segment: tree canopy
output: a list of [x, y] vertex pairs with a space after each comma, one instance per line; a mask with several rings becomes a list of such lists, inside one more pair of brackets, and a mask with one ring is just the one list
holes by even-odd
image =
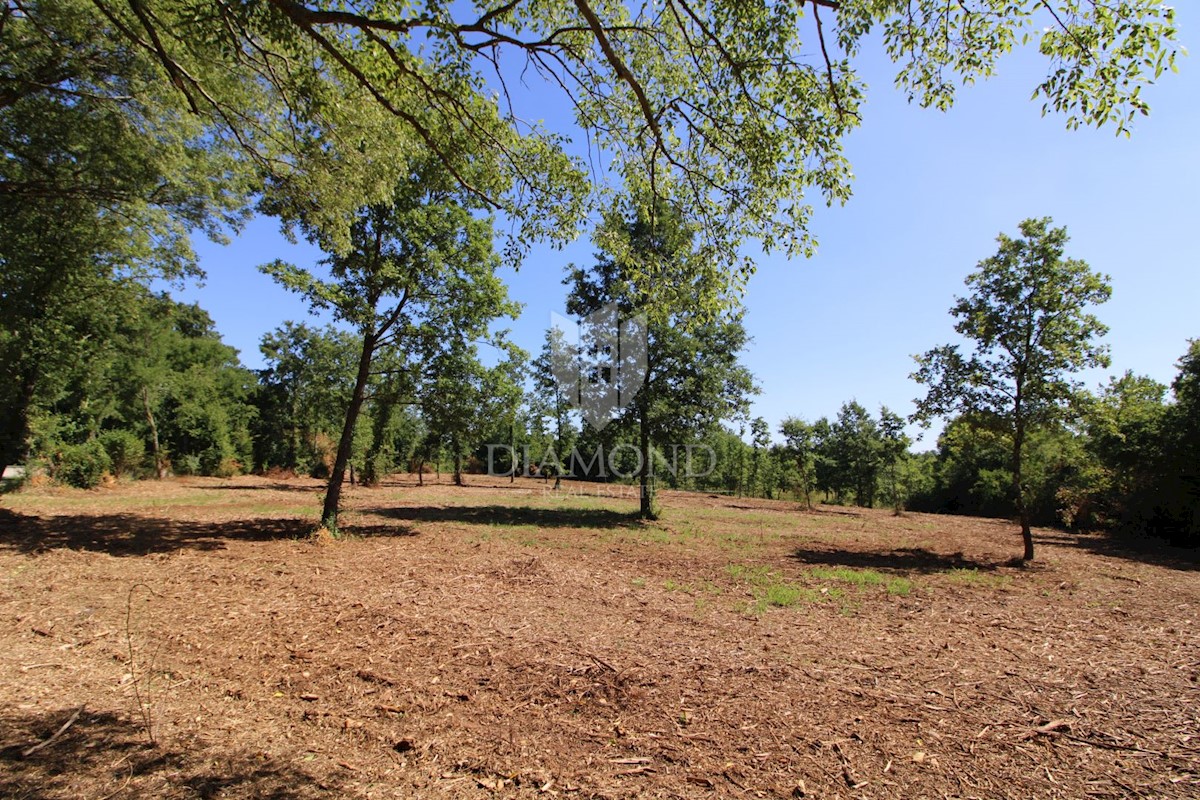
[[1025, 560], [1034, 556], [1022, 471], [1026, 434], [1037, 426], [1061, 419], [1082, 387], [1072, 376], [1084, 368], [1108, 365], [1107, 347], [1095, 341], [1108, 330], [1090, 311], [1091, 306], [1107, 301], [1112, 292], [1106, 276], [1093, 272], [1085, 262], [1063, 257], [1068, 237], [1066, 228], [1051, 228], [1050, 218], [1023, 220], [1020, 239], [1000, 234], [997, 254], [981, 262], [965, 281], [971, 292], [952, 306], [955, 328], [971, 348], [965, 355], [957, 344], [942, 346], [917, 357], [918, 371], [911, 377], [929, 388], [925, 397], [917, 400], [916, 418], [923, 420], [964, 412], [1010, 436], [1013, 491], [1025, 543]]
[[[1146, 105], [1139, 91], [1175, 62], [1174, 12], [1160, 0], [1126, 0], [1116, 5], [1085, 0], [826, 0], [754, 4], [731, 0], [673, 0], [638, 6], [616, 0], [427, 2], [298, 0], [215, 2], [208, 0], [9, 0], [0, 9], [5, 59], [0, 109], [41, 97], [66, 105], [97, 101], [130, 118], [205, 125], [206, 141], [226, 145], [267, 180], [266, 208], [284, 218], [317, 217], [343, 249], [356, 208], [385, 199], [410, 156], [428, 154], [482, 203], [514, 220], [512, 243], [518, 249], [536, 237], [571, 238], [592, 203], [591, 191], [604, 183], [673, 200], [727, 267], [739, 264], [738, 246], [748, 237], [794, 253], [809, 251], [810, 192], [831, 203], [846, 199], [852, 175], [841, 142], [858, 123], [865, 90], [854, 65], [878, 40], [898, 66], [897, 83], [915, 102], [944, 109], [953, 102], [957, 87], [992, 74], [999, 57], [1021, 44], [1034, 44], [1048, 62], [1046, 77], [1034, 88], [1047, 110], [1065, 113], [1069, 125], [1108, 124], [1123, 132]], [[573, 125], [534, 123], [543, 94], [529, 99], [519, 85], [534, 75], [560, 93], [574, 113]], [[588, 138], [590, 165], [569, 140], [577, 129]], [[104, 65], [115, 58], [136, 68], [137, 82]], [[131, 127], [146, 142], [157, 142], [158, 126]]]

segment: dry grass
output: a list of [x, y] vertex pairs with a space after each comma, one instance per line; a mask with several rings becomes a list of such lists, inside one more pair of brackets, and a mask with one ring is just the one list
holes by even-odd
[[[1200, 573], [1177, 553], [1132, 554], [1097, 538], [1038, 531], [1041, 561], [1029, 569], [1008, 565], [1020, 542], [1012, 526], [998, 521], [827, 508], [804, 514], [788, 503], [664, 493], [665, 519], [651, 526], [633, 520], [634, 499], [589, 496], [603, 487], [573, 484], [557, 495], [539, 481], [474, 481], [465, 489], [404, 479], [349, 493], [342, 540], [318, 548], [309, 540], [323, 488], [316, 481], [241, 478], [124, 485], [86, 492], [41, 487], [2, 499], [0, 530], [0, 796], [23, 797], [647, 797], [1193, 797], [1200, 793]], [[26, 758], [20, 752], [51, 735], [84, 703], [85, 711], [58, 739]], [[150, 746], [134, 697], [135, 684], [150, 708], [157, 746]]]

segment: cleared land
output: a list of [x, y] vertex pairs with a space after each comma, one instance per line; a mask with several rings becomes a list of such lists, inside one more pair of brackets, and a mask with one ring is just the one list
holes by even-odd
[[555, 495], [537, 480], [473, 481], [466, 489], [404, 480], [349, 492], [348, 540], [324, 546], [303, 539], [320, 505], [318, 481], [243, 478], [138, 483], [91, 492], [35, 488], [0, 500], [0, 796], [20, 798], [213, 797], [895, 797], [1197, 797], [1200, 786], [1200, 571], [1179, 552], [1132, 553], [1096, 537], [1037, 531], [1041, 562], [1029, 569], [1006, 565], [1020, 547], [1014, 526], [997, 521], [827, 508], [804, 514], [788, 503], [666, 493], [662, 523], [631, 521], [632, 499], [585, 496], [604, 487], [575, 484]]

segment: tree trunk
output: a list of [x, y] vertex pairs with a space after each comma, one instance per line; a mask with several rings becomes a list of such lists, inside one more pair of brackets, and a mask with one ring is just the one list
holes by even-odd
[[647, 520], [657, 520], [659, 516], [659, 510], [657, 506], [655, 479], [653, 475], [651, 444], [646, 410], [642, 408], [639, 417], [639, 447], [641, 455], [641, 467], [639, 471], [640, 506], [639, 511], [639, 518]]
[[1015, 495], [1015, 502], [1022, 533], [1024, 548], [1022, 560], [1028, 562], [1034, 559], [1034, 545], [1031, 530], [1030, 520], [1023, 489], [1022, 464], [1024, 429], [1023, 422], [1018, 420], [1014, 431], [1012, 460], [1013, 488]]
[[451, 438], [451, 444], [453, 451], [453, 481], [456, 486], [464, 486], [465, 484], [462, 475], [462, 461], [461, 457], [460, 444], [457, 437]]
[[372, 429], [372, 439], [365, 457], [365, 463], [360, 477], [363, 486], [378, 486], [383, 476], [379, 473], [378, 463], [380, 455], [384, 449], [388, 425], [395, 406], [394, 397], [389, 391], [376, 403], [375, 416]]
[[893, 460], [890, 471], [894, 510], [894, 516], [900, 516], [903, 509], [903, 504], [899, 492], [899, 484], [897, 476], [896, 460]]
[[300, 413], [299, 402], [299, 393], [296, 387], [292, 387], [290, 445], [289, 462], [288, 467], [295, 471], [298, 467], [301, 448], [301, 432], [299, 424]]
[[515, 423], [510, 423], [510, 451], [512, 463], [511, 465], [510, 484], [514, 483], [517, 472], [517, 465], [515, 435]]
[[154, 461], [156, 478], [161, 481], [165, 476], [165, 470], [161, 454], [160, 441], [155, 418], [151, 406], [148, 386], [143, 388], [142, 395], [146, 419], [151, 433], [152, 456]]
[[377, 334], [373, 332], [364, 337], [355, 384], [341, 435], [333, 469], [330, 476], [322, 513], [321, 524], [332, 531], [336, 531], [339, 511], [341, 491], [345, 473], [351, 454], [355, 426], [364, 401], [366, 387], [370, 378], [370, 369], [376, 342]]

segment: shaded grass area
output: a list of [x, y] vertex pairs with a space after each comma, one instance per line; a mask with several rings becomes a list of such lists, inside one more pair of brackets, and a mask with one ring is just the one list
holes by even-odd
[[493, 505], [376, 507], [363, 509], [363, 513], [408, 522], [450, 522], [474, 525], [505, 526], [532, 526], [538, 528], [580, 528], [597, 529], [630, 528], [640, 525], [634, 513], [602, 508], [571, 506], [546, 507]]
[[960, 552], [950, 554], [940, 553], [919, 547], [912, 547], [880, 551], [871, 551], [840, 549], [799, 548], [792, 553], [791, 557], [806, 564], [815, 564], [838, 567], [923, 573], [943, 572], [954, 569], [994, 570], [1001, 566], [1007, 566], [1009, 562], [987, 562], [968, 557]]

